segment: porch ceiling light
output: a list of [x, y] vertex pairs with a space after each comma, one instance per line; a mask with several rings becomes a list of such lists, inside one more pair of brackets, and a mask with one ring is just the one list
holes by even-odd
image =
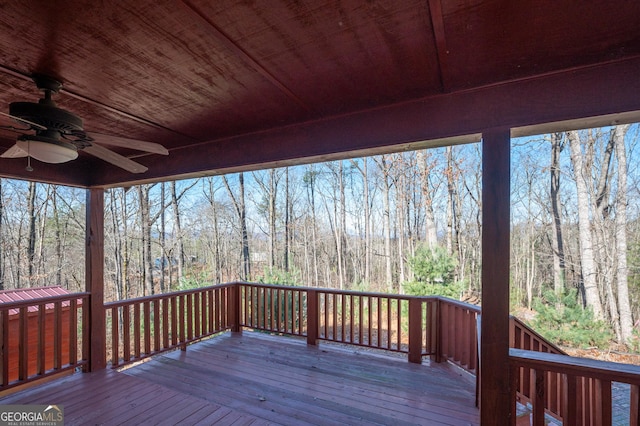
[[66, 142], [45, 137], [29, 135], [22, 135], [16, 142], [17, 146], [25, 152], [29, 156], [46, 163], [64, 163], [76, 159], [78, 156], [77, 148], [73, 144]]

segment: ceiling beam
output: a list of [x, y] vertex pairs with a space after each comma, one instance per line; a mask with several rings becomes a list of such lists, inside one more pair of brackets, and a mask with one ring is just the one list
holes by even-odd
[[447, 93], [452, 89], [449, 81], [448, 62], [448, 58], [449, 52], [447, 47], [442, 9], [441, 0], [429, 0], [428, 7], [430, 12], [431, 22], [433, 30], [433, 34], [436, 42], [436, 48], [440, 80], [443, 92]]
[[139, 159], [142, 164], [149, 165], [154, 161], [162, 161], [162, 167], [153, 168], [143, 176], [132, 176], [122, 172], [101, 174], [97, 169], [91, 185], [108, 186], [120, 183], [133, 184], [141, 181], [157, 181], [173, 176], [196, 176], [263, 167], [275, 164], [298, 164], [316, 160], [395, 151], [436, 144], [420, 143], [434, 140], [446, 143], [452, 138], [477, 134], [488, 128], [525, 128], [528, 134], [553, 130], [547, 123], [569, 121], [577, 127], [595, 124], [593, 117], [605, 116], [612, 120], [620, 113], [626, 113], [625, 120], [640, 119], [640, 78], [640, 57], [628, 60], [485, 87], [426, 98], [410, 102], [228, 138], [215, 140], [183, 148], [172, 149], [168, 157], [159, 158], [152, 156]]

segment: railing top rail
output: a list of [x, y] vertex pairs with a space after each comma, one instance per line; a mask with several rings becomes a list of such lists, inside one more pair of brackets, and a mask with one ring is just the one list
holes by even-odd
[[86, 292], [82, 292], [80, 293], [74, 293], [29, 299], [20, 301], [8, 302], [0, 303], [0, 311], [4, 311], [12, 309], [16, 309], [44, 304], [49, 304], [61, 301], [61, 302], [80, 299], [87, 299], [90, 297], [90, 293]]
[[300, 291], [314, 291], [322, 293], [342, 294], [349, 295], [369, 297], [376, 297], [391, 298], [405, 300], [415, 299], [428, 300], [434, 300], [441, 299], [437, 296], [418, 296], [389, 293], [371, 292], [365, 292], [354, 290], [345, 290], [317, 287], [293, 286], [247, 282], [235, 282], [239, 285], [254, 286], [265, 288], [282, 289]]
[[510, 315], [510, 319], [512, 320], [529, 333], [531, 334], [551, 348], [559, 354], [568, 355], [567, 353], [555, 344], [551, 342], [546, 338], [541, 335], [517, 317]]
[[474, 312], [481, 315], [481, 306], [475, 305], [468, 303], [452, 299], [442, 296], [425, 296], [431, 298], [435, 298], [439, 300], [448, 304], [457, 306]]
[[578, 377], [582, 376], [593, 377], [600, 379], [633, 384], [640, 385], [640, 366], [634, 365], [574, 357], [567, 355], [554, 354], [517, 349], [510, 349], [509, 353], [510, 361], [514, 365], [577, 376]]
[[103, 303], [105, 308], [111, 308], [124, 306], [132, 304], [141, 303], [152, 301], [160, 300], [172, 297], [191, 294], [199, 293], [211, 290], [228, 287], [232, 287], [236, 283], [226, 283], [192, 289], [176, 291], [172, 292], [159, 294], [151, 296], [146, 296]]

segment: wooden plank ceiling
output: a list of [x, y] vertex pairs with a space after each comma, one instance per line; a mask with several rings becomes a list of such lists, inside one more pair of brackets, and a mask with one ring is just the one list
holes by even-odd
[[[73, 162], [54, 165], [34, 162], [34, 172], [25, 171], [26, 159], [0, 159], [0, 175], [83, 186], [107, 186], [308, 161], [421, 146], [421, 141], [472, 135], [455, 141], [474, 139], [483, 128], [499, 126], [527, 126], [593, 115], [631, 113], [640, 110], [638, 77], [640, 70], [640, 1], [492, 0], [313, 0], [245, 0], [138, 0], [134, 2], [36, 1], [10, 1], [0, 6], [0, 111], [8, 112], [11, 101], [36, 101], [41, 97], [30, 78], [33, 73], [47, 74], [64, 81], [63, 91], [54, 97], [58, 105], [83, 117], [85, 130], [160, 143], [170, 150], [167, 157], [123, 148], [113, 149], [149, 167], [148, 172], [136, 176], [83, 153]], [[17, 133], [1, 130], [0, 153], [14, 144]]]

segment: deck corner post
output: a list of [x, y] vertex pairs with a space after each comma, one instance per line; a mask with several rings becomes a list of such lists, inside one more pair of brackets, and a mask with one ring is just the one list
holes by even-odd
[[307, 317], [307, 345], [317, 345], [319, 324], [318, 296], [318, 291], [310, 289], [307, 292], [307, 307], [306, 311]]
[[512, 407], [511, 396], [509, 392], [509, 368], [496, 368], [509, 365], [509, 281], [510, 245], [510, 128], [501, 128], [489, 129], [483, 132], [482, 145], [482, 264], [481, 269], [482, 313], [480, 348], [480, 406], [481, 424], [491, 424], [497, 426], [507, 425], [511, 423]]
[[86, 291], [90, 293], [88, 322], [89, 336], [88, 353], [83, 356], [88, 360], [88, 367], [84, 370], [94, 371], [106, 368], [106, 315], [104, 305], [104, 189], [98, 188], [91, 188], [86, 191], [86, 214], [85, 259], [86, 265], [85, 269]]
[[411, 298], [409, 300], [408, 331], [409, 345], [408, 362], [415, 363], [421, 364], [422, 360], [422, 300], [418, 298]]
[[229, 311], [231, 323], [231, 331], [234, 333], [242, 333], [241, 318], [241, 287], [239, 283], [235, 283], [231, 288], [231, 296], [230, 303], [231, 305]]

